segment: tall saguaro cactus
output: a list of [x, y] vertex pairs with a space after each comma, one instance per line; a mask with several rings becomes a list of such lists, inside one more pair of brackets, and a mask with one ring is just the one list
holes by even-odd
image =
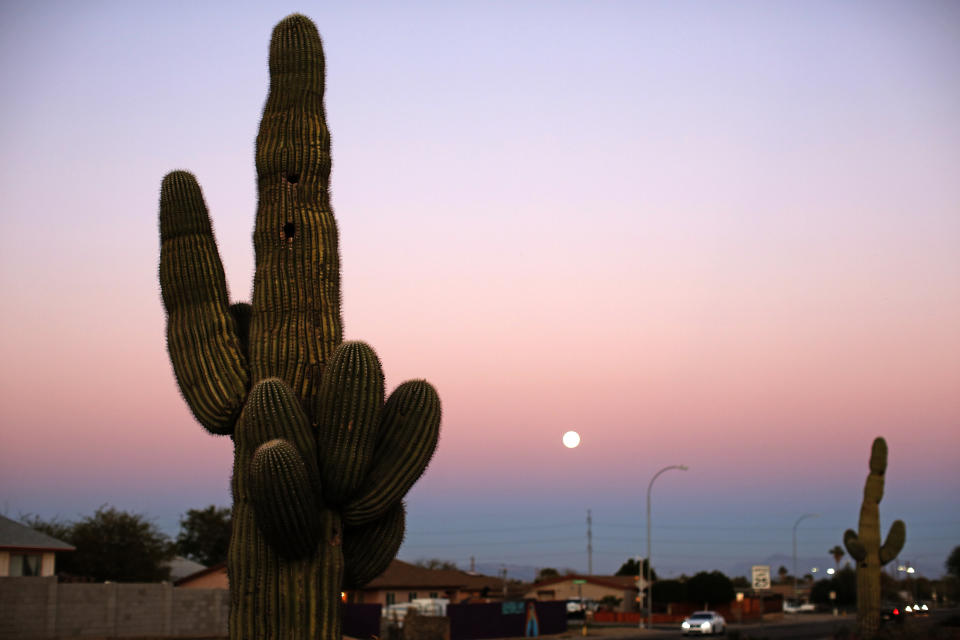
[[880, 539], [879, 506], [884, 490], [884, 478], [887, 465], [887, 443], [880, 436], [873, 441], [869, 466], [870, 472], [867, 477], [859, 521], [859, 533], [849, 529], [844, 533], [844, 544], [849, 554], [857, 563], [857, 597], [858, 625], [862, 638], [872, 638], [878, 631], [880, 618], [881, 586], [880, 579], [881, 568], [897, 556], [903, 547], [906, 537], [905, 525], [900, 519], [893, 522], [885, 542], [881, 545]]
[[329, 200], [330, 142], [323, 105], [324, 59], [318, 30], [307, 17], [292, 14], [274, 28], [269, 52], [270, 88], [255, 146], [259, 196], [254, 235], [256, 262], [252, 304], [230, 305], [222, 266], [200, 188], [192, 174], [175, 170], [162, 180], [160, 203], [160, 283], [168, 320], [168, 348], [178, 384], [196, 419], [212, 433], [230, 435], [234, 441], [233, 526], [228, 562], [231, 638], [340, 639], [340, 590], [363, 585], [384, 571], [401, 544], [405, 525], [402, 499], [427, 466], [437, 444], [441, 403], [433, 387], [421, 379], [403, 383], [386, 399], [380, 362], [371, 348], [360, 342], [342, 342], [337, 230]]

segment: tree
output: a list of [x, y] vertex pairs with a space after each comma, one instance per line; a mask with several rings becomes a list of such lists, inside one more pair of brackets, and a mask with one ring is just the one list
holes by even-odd
[[960, 600], [960, 546], [956, 546], [952, 551], [945, 562], [945, 566], [947, 574], [944, 580], [944, 595], [951, 600], [955, 601]]
[[[634, 558], [629, 558], [618, 570], [614, 575], [621, 576], [637, 576], [640, 568], [640, 563]], [[642, 565], [643, 572], [643, 577], [646, 578], [646, 571], [648, 563], [646, 559], [644, 559]], [[650, 579], [654, 581], [658, 580], [655, 569], [651, 569]]]
[[543, 568], [537, 573], [536, 581], [540, 581], [558, 577], [560, 575], [557, 569], [553, 568]]
[[209, 567], [221, 563], [226, 562], [231, 533], [231, 508], [211, 505], [204, 509], [190, 509], [180, 520], [180, 531], [176, 540], [176, 552], [182, 556]]
[[101, 581], [134, 582], [155, 582], [169, 579], [170, 567], [166, 564], [174, 557], [175, 549], [170, 540], [142, 515], [125, 512], [103, 505], [92, 515], [70, 525], [56, 521], [44, 522], [35, 517], [29, 524], [36, 529], [65, 541], [74, 546], [77, 550], [58, 556], [58, 567], [61, 574]]
[[[47, 521], [42, 520], [39, 516], [33, 515], [27, 516], [21, 516], [21, 520], [26, 526], [45, 534], [65, 542], [69, 542], [69, 538], [71, 534], [72, 524], [61, 521], [57, 518]], [[61, 557], [58, 557], [58, 565], [62, 563]]]
[[778, 569], [777, 572], [781, 583], [785, 582], [789, 575], [789, 571], [786, 567], [781, 565]]
[[827, 552], [832, 555], [835, 561], [835, 568], [839, 570], [839, 564], [841, 560], [845, 554], [845, 550], [840, 545], [836, 545]]
[[685, 602], [688, 600], [687, 595], [687, 587], [686, 582], [679, 580], [663, 580], [657, 582], [656, 587], [653, 591], [653, 600], [655, 604], [664, 604], [680, 602]]
[[[810, 600], [816, 604], [831, 605], [842, 607], [852, 606], [856, 604], [856, 571], [848, 566], [837, 571], [833, 577], [816, 582], [811, 589]], [[829, 598], [830, 592], [834, 592], [836, 596], [835, 601]]]
[[960, 546], [956, 546], [949, 555], [945, 563], [946, 572], [951, 576], [960, 579]]
[[714, 606], [727, 604], [735, 598], [735, 594], [732, 582], [726, 575], [719, 571], [707, 572], [703, 571], [696, 574], [687, 581], [687, 601], [699, 605], [703, 603]]
[[731, 579], [731, 581], [735, 589], [748, 589], [752, 588], [752, 583], [744, 576], [738, 576]]

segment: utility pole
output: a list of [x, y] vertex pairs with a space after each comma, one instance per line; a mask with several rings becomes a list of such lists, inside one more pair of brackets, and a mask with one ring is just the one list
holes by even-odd
[[591, 512], [588, 508], [587, 513], [587, 542], [588, 564], [588, 575], [592, 575], [592, 523]]

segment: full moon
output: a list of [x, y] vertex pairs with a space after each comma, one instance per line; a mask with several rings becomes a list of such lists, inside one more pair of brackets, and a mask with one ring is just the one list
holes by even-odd
[[562, 437], [562, 441], [564, 446], [571, 449], [577, 447], [580, 443], [581, 439], [579, 434], [575, 431], [569, 431], [564, 433]]

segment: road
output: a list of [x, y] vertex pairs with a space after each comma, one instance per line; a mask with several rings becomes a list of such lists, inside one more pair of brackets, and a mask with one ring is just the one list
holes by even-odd
[[[730, 624], [729, 631], [739, 631], [741, 638], [763, 638], [773, 640], [821, 640], [832, 638], [834, 632], [844, 627], [855, 630], [856, 620], [855, 615], [837, 617], [820, 614], [799, 614], [787, 617], [780, 621], [761, 624]], [[603, 630], [594, 626], [590, 630], [588, 636], [614, 638], [618, 640], [657, 640], [682, 638], [678, 625], [665, 626], [655, 625], [655, 629], [645, 630], [620, 628]], [[903, 625], [895, 627], [902, 630], [904, 638], [924, 638], [929, 637], [925, 629], [951, 616], [960, 615], [960, 609], [940, 609], [931, 612], [930, 617], [906, 620]], [[575, 627], [571, 625], [570, 630], [575, 631]]]

